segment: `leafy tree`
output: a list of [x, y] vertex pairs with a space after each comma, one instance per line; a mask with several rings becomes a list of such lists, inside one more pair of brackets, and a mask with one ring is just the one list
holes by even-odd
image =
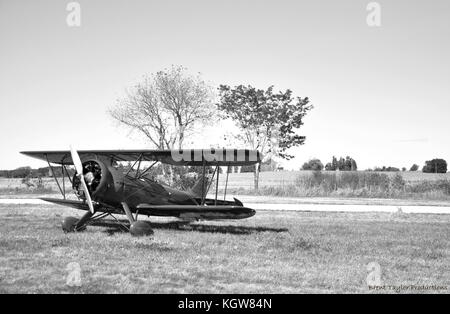
[[326, 164], [325, 169], [333, 171], [337, 170], [344, 171], [356, 171], [357, 169], [357, 165], [356, 161], [352, 158], [348, 156], [344, 159], [342, 156], [338, 161], [334, 155], [331, 162]]
[[[241, 132], [237, 139], [243, 141], [245, 145], [262, 153], [266, 159], [276, 156], [286, 159], [293, 158], [287, 152], [289, 148], [303, 144], [306, 138], [297, 134], [298, 131], [303, 124], [303, 118], [312, 107], [309, 103], [309, 98], [293, 97], [291, 89], [283, 92], [274, 93], [272, 85], [267, 90], [257, 89], [251, 86], [240, 85], [233, 88], [226, 85], [220, 85], [219, 90], [220, 102], [216, 105], [225, 118], [229, 118], [235, 122]], [[259, 174], [259, 166], [256, 166], [254, 174], [254, 187], [258, 190]]]
[[350, 169], [348, 170], [355, 171], [357, 170], [357, 165], [355, 160], [354, 159], [347, 156], [346, 159], [346, 163], [348, 169], [350, 166]]
[[416, 164], [413, 164], [410, 169], [410, 171], [417, 171], [419, 168], [420, 167]]
[[310, 170], [319, 171], [323, 170], [324, 167], [321, 161], [320, 160], [315, 158], [316, 159], [312, 159], [307, 162], [304, 163], [301, 169], [304, 170]]
[[331, 171], [336, 171], [334, 170], [338, 169], [338, 162], [336, 157], [334, 155], [331, 162], [326, 164], [325, 169]]
[[25, 167], [20, 167], [14, 170], [13, 171], [12, 177], [15, 178], [24, 178], [28, 177], [32, 175], [32, 171], [31, 167], [27, 167], [29, 166]]
[[331, 170], [337, 170], [339, 167], [339, 163], [336, 157], [334, 156], [333, 155], [331, 166], [332, 166]]
[[374, 171], [387, 172], [396, 172], [400, 171], [400, 169], [395, 167], [390, 166], [388, 167], [384, 166], [382, 167], [376, 167], [375, 166]]
[[446, 173], [447, 171], [447, 162], [443, 159], [433, 159], [429, 161], [426, 161], [425, 165], [422, 170], [425, 173]]

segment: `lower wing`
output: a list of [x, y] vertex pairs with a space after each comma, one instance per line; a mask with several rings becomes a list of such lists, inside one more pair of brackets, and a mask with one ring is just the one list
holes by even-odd
[[[64, 206], [71, 207], [76, 209], [88, 211], [90, 210], [88, 205], [85, 201], [73, 200], [62, 199], [50, 198], [39, 198], [42, 200], [56, 204]], [[96, 212], [106, 212], [118, 214], [124, 214], [123, 210], [111, 207], [104, 205], [94, 204], [94, 208]]]
[[160, 216], [168, 216], [184, 218], [205, 219], [211, 220], [216, 219], [241, 219], [250, 217], [255, 214], [255, 210], [241, 206], [235, 206], [219, 205], [215, 206], [187, 205], [161, 205], [141, 204], [137, 207], [140, 213], [149, 215]]
[[54, 198], [39, 198], [44, 201], [49, 202], [56, 204], [70, 207], [81, 210], [89, 210], [89, 206], [85, 202], [76, 200], [58, 199]]
[[[164, 216], [184, 218], [195, 219], [204, 219], [208, 220], [221, 219], [241, 219], [250, 217], [255, 215], [255, 210], [244, 206], [220, 205], [215, 206], [199, 205], [160, 205], [140, 204], [137, 208], [140, 214], [154, 216]], [[62, 199], [50, 198], [40, 198], [42, 200], [56, 204], [71, 207], [76, 209], [88, 211], [90, 207], [83, 201]], [[120, 214], [125, 214], [122, 209], [110, 208], [105, 208], [101, 206], [94, 206], [96, 212], [108, 212]]]

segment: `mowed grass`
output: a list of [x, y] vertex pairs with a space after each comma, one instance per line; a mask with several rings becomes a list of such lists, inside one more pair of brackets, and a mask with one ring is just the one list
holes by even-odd
[[[366, 283], [368, 274], [367, 265], [372, 262], [380, 263], [382, 283], [388, 285], [431, 285], [448, 286], [450, 282], [449, 235], [450, 215], [423, 215], [367, 213], [341, 213], [262, 211], [252, 218], [236, 222], [201, 222], [190, 228], [173, 229], [173, 224], [159, 221], [152, 237], [137, 238], [113, 228], [113, 223], [108, 227], [90, 226], [84, 233], [64, 234], [60, 228], [60, 221], [64, 215], [80, 215], [74, 210], [51, 205], [0, 205], [0, 293], [323, 293], [370, 293]], [[81, 270], [81, 287], [71, 287], [66, 284], [71, 262], [79, 263]]]

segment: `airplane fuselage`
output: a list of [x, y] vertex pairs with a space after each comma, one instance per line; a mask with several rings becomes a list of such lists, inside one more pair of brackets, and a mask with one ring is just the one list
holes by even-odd
[[[212, 219], [238, 219], [247, 218], [253, 216], [255, 212], [254, 210], [244, 207], [240, 203], [230, 201], [202, 198], [201, 196], [195, 195], [191, 192], [178, 190], [157, 182], [145, 177], [135, 177], [126, 174], [112, 165], [108, 165], [105, 161], [99, 160], [89, 160], [83, 163], [85, 175], [91, 171], [93, 179], [89, 184], [92, 200], [110, 207], [121, 208], [125, 202], [133, 213], [139, 211], [139, 213], [158, 216], [175, 216], [189, 218]], [[180, 207], [180, 211], [172, 210], [164, 210], [164, 206], [171, 207], [182, 206], [185, 208], [190, 205], [191, 211], [187, 212]], [[82, 196], [83, 192], [77, 184], [74, 176], [74, 189]], [[217, 206], [237, 207], [230, 210], [221, 212]], [[202, 211], [197, 213], [195, 209], [200, 207], [198, 206], [202, 205]], [[211, 211], [205, 210], [205, 206], [211, 206]], [[139, 209], [139, 206], [144, 204], [148, 207]]]

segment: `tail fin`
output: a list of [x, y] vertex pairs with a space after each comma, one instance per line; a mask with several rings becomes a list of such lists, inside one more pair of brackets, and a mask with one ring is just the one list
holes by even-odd
[[[207, 191], [208, 183], [209, 182], [208, 177], [204, 176], [200, 176], [202, 177], [194, 184], [192, 188], [189, 189], [189, 193], [193, 195], [194, 197], [198, 197], [200, 198], [205, 197]], [[202, 189], [204, 189], [204, 195], [202, 195]], [[203, 183], [204, 181], [204, 185]]]

